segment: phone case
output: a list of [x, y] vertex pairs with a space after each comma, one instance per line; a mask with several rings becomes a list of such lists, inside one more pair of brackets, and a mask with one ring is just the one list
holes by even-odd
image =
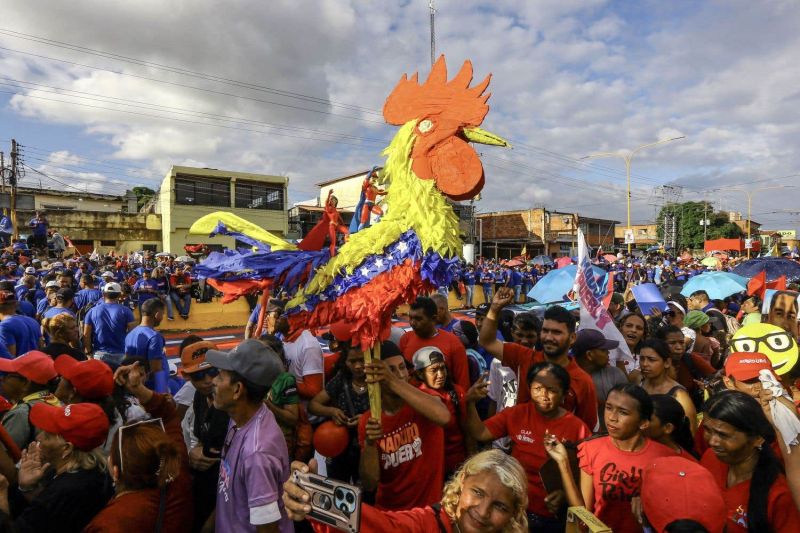
[[312, 511], [306, 515], [310, 518], [344, 531], [355, 533], [360, 530], [360, 520], [362, 497], [361, 488], [329, 478], [310, 473], [305, 473], [295, 470], [293, 474], [293, 481], [309, 493]]

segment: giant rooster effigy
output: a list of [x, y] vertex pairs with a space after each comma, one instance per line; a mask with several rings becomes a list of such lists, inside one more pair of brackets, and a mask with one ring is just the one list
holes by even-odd
[[355, 233], [333, 254], [327, 249], [303, 250], [229, 213], [213, 213], [197, 221], [190, 230], [191, 234], [231, 235], [253, 246], [255, 251], [243, 250], [212, 253], [197, 269], [197, 273], [225, 294], [228, 300], [248, 292], [261, 291], [280, 286], [294, 296], [286, 307], [291, 327], [318, 328], [342, 320], [350, 325], [354, 343], [366, 350], [389, 335], [392, 313], [399, 306], [451, 282], [450, 266], [458, 262], [462, 247], [459, 231], [459, 221], [446, 199], [465, 200], [477, 196], [484, 184], [484, 171], [478, 155], [469, 142], [509, 147], [506, 141], [479, 128], [489, 110], [486, 91], [491, 75], [478, 85], [470, 87], [473, 75], [472, 64], [466, 60], [455, 78], [448, 82], [445, 60], [441, 55], [424, 84], [419, 84], [415, 73], [409, 80], [405, 74], [386, 101], [383, 112], [386, 122], [401, 128], [381, 155], [388, 157], [383, 170], [378, 173], [378, 185], [384, 187], [386, 212], [380, 221]]

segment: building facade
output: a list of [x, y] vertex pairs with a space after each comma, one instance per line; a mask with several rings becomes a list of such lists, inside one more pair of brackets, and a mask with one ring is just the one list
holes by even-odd
[[[162, 250], [179, 255], [184, 254], [184, 246], [198, 244], [207, 240], [201, 236], [189, 235], [188, 230], [194, 222], [203, 216], [218, 211], [230, 212], [241, 217], [278, 236], [285, 237], [288, 232], [288, 219], [286, 205], [288, 181], [286, 177], [226, 171], [213, 169], [173, 166], [163, 181], [154, 205], [156, 214], [160, 215], [162, 228]], [[227, 248], [234, 248], [238, 245], [233, 237], [218, 236], [207, 243]]]
[[577, 255], [577, 229], [582, 229], [588, 245], [595, 249], [602, 247], [610, 251], [613, 246], [616, 226], [619, 222], [611, 220], [583, 217], [576, 213], [565, 213], [538, 208], [529, 210], [488, 213], [476, 215], [478, 231], [478, 243], [476, 252], [488, 258], [509, 259], [522, 254], [523, 248], [530, 257], [538, 255], [548, 255], [552, 257]]

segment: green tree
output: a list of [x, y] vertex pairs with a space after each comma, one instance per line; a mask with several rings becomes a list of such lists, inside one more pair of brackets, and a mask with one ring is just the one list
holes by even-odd
[[[727, 211], [714, 212], [712, 204], [705, 202], [690, 202], [679, 204], [671, 204], [663, 207], [658, 216], [658, 221], [663, 221], [666, 214], [675, 215], [678, 221], [678, 233], [679, 247], [688, 248], [703, 248], [704, 242], [704, 226], [699, 223], [705, 218], [711, 222], [706, 229], [708, 240], [723, 238], [739, 238], [743, 236], [743, 232], [737, 225], [730, 223]], [[663, 239], [663, 228], [659, 226], [658, 233], [659, 239]]]
[[148, 201], [155, 195], [155, 191], [147, 187], [134, 187], [132, 190], [137, 197], [137, 205], [139, 209]]

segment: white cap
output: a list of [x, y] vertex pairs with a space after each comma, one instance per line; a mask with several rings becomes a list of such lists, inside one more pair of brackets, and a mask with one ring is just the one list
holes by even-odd
[[53, 280], [46, 283], [45, 288], [46, 289], [53, 288], [60, 289], [60, 286], [59, 282]]
[[104, 278], [109, 277], [113, 278], [114, 277], [114, 273], [110, 271], [106, 271], [102, 273], [101, 277]]
[[25, 271], [26, 274], [36, 274], [36, 270], [35, 268], [31, 266], [26, 268]]
[[116, 283], [109, 283], [104, 286], [103, 291], [104, 292], [110, 292], [121, 293], [121, 288], [120, 284]]
[[177, 376], [178, 370], [177, 366], [174, 362], [170, 361], [168, 361], [169, 370], [169, 374], [172, 378], [173, 377]]

